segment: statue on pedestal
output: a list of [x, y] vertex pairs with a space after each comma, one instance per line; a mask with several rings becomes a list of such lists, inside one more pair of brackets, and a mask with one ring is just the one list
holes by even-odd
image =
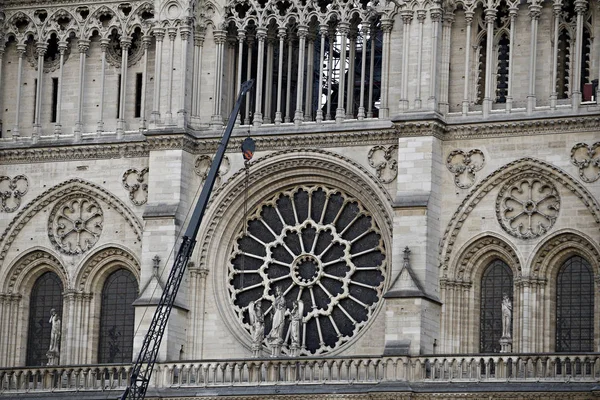
[[301, 347], [301, 328], [302, 324], [303, 314], [304, 305], [302, 300], [297, 300], [293, 302], [293, 307], [291, 311], [286, 311], [286, 315], [290, 315], [291, 320], [290, 323], [290, 336], [291, 340], [290, 349], [290, 356], [294, 357], [298, 356], [298, 352]]
[[501, 349], [500, 352], [503, 353], [512, 352], [512, 337], [511, 333], [512, 329], [512, 303], [510, 299], [507, 294], [504, 293], [501, 306], [502, 314], [502, 336], [500, 340]]
[[262, 348], [262, 343], [264, 339], [264, 316], [261, 305], [260, 300], [255, 302], [251, 302], [249, 306], [249, 311], [251, 328], [252, 344], [252, 357], [259, 357], [261, 348]]
[[51, 311], [51, 316], [49, 322], [51, 325], [51, 333], [50, 346], [48, 351], [46, 355], [48, 358], [48, 365], [58, 365], [59, 363], [60, 350], [61, 328], [61, 322], [60, 317], [57, 313], [54, 307]]
[[285, 320], [286, 304], [285, 299], [282, 292], [281, 287], [276, 287], [276, 295], [272, 305], [273, 309], [273, 314], [272, 327], [267, 338], [267, 342], [271, 348], [271, 357], [276, 357], [281, 353], [281, 349], [283, 342], [283, 332]]

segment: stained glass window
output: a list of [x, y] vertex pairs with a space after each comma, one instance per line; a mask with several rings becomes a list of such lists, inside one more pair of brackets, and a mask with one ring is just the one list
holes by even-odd
[[500, 352], [500, 340], [502, 336], [502, 304], [503, 296], [507, 294], [512, 304], [513, 296], [513, 279], [512, 272], [508, 265], [501, 260], [496, 259], [487, 267], [483, 274], [481, 284], [480, 321], [480, 352], [487, 353], [495, 353]]
[[593, 320], [594, 298], [594, 283], [590, 264], [583, 257], [575, 256], [568, 259], [562, 266], [557, 276], [556, 307], [556, 352], [574, 352], [593, 351]]
[[98, 358], [98, 363], [123, 363], [132, 361], [135, 311], [132, 304], [138, 296], [138, 284], [132, 273], [125, 269], [119, 269], [108, 276], [104, 284], [102, 295], [99, 349]]
[[53, 272], [46, 272], [37, 279], [31, 291], [29, 311], [29, 321], [26, 360], [26, 366], [36, 366], [48, 364], [46, 353], [49, 349], [50, 345], [52, 324], [50, 323], [51, 311], [53, 308], [62, 319], [63, 303], [63, 286], [61, 281], [57, 274]]

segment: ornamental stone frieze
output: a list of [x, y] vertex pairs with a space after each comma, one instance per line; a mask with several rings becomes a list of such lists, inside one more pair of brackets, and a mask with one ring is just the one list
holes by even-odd
[[578, 167], [579, 175], [582, 181], [589, 183], [594, 182], [600, 178], [600, 142], [596, 142], [591, 145], [584, 143], [578, 143], [571, 149], [571, 160], [572, 164]]
[[375, 146], [370, 149], [368, 156], [369, 165], [375, 169], [376, 175], [382, 183], [391, 183], [397, 178], [397, 173], [398, 145], [393, 145], [389, 146]]
[[102, 208], [94, 198], [78, 193], [65, 197], [54, 206], [49, 216], [48, 225], [48, 231], [49, 239], [56, 249], [65, 254], [70, 255], [74, 255], [83, 254], [94, 246], [98, 240], [103, 229], [104, 215]]
[[560, 205], [560, 199], [558, 191], [551, 181], [536, 173], [525, 173], [508, 180], [499, 192], [496, 203], [496, 212], [498, 220], [503, 229], [512, 236], [522, 239], [530, 239], [538, 237], [546, 233], [554, 224], [558, 216]]
[[[206, 155], [200, 155], [195, 159], [194, 170], [196, 174], [201, 178], [202, 184], [208, 176], [213, 159], [212, 156]], [[222, 176], [225, 176], [230, 170], [230, 161], [228, 156], [224, 156], [221, 164], [218, 171], [217, 176], [215, 183], [218, 187], [221, 183]]]
[[467, 152], [460, 150], [454, 150], [448, 155], [446, 163], [448, 170], [454, 174], [454, 181], [456, 186], [462, 189], [470, 188], [475, 183], [476, 179], [475, 173], [483, 168], [485, 161], [485, 157], [482, 151], [478, 149], [472, 149]]
[[132, 168], [124, 172], [122, 179], [122, 184], [129, 194], [129, 198], [133, 204], [139, 206], [145, 204], [148, 199], [148, 174], [149, 170], [147, 167], [140, 170]]
[[29, 186], [28, 178], [24, 175], [18, 175], [12, 178], [8, 176], [0, 176], [0, 192], [1, 210], [8, 213], [16, 211], [21, 206], [21, 198], [27, 193]]

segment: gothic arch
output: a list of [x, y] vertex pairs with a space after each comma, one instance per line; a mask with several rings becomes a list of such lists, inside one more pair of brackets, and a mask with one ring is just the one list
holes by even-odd
[[443, 276], [447, 276], [449, 266], [454, 256], [455, 240], [469, 214], [488, 193], [498, 186], [502, 185], [505, 181], [522, 173], [537, 173], [567, 189], [580, 199], [589, 211], [596, 223], [600, 225], [600, 206], [598, 202], [587, 189], [563, 170], [548, 163], [534, 158], [523, 158], [502, 166], [482, 180], [478, 185], [473, 188], [461, 203], [451, 218], [443, 235], [440, 250], [440, 265], [443, 270]]
[[72, 194], [79, 193], [87, 194], [108, 204], [126, 220], [128, 224], [135, 233], [138, 240], [141, 240], [143, 229], [141, 221], [122, 201], [102, 187], [93, 183], [78, 178], [74, 178], [59, 184], [47, 190], [38, 196], [21, 209], [19, 213], [14, 217], [0, 237], [0, 262], [4, 260], [11, 245], [21, 230], [38, 212], [42, 211], [45, 207], [59, 199]]
[[90, 255], [83, 261], [74, 281], [74, 288], [85, 293], [99, 293], [106, 278], [111, 273], [120, 268], [124, 268], [130, 271], [136, 278], [139, 283], [140, 277], [140, 264], [137, 258], [126, 249], [121, 246], [114, 244], [109, 244]]
[[70, 282], [69, 275], [58, 258], [46, 249], [36, 247], [14, 261], [7, 271], [2, 289], [2, 292], [10, 294], [13, 293], [19, 293], [24, 294], [28, 292], [37, 278], [43, 273], [49, 271], [55, 272], [60, 278], [65, 289], [71, 287]]

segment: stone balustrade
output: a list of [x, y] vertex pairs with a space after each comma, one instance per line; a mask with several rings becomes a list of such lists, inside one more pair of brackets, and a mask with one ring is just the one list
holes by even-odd
[[[217, 387], [278, 385], [353, 384], [376, 384], [384, 382], [438, 383], [459, 382], [536, 382], [557, 383], [576, 382], [589, 383], [600, 382], [600, 353], [582, 354], [517, 354], [495, 355], [456, 355], [436, 356], [304, 358], [186, 361], [157, 364], [153, 375], [153, 386], [158, 389], [188, 387]], [[90, 365], [86, 366], [61, 366], [6, 368], [0, 369], [0, 394], [6, 393], [76, 391], [97, 391], [118, 390], [126, 386], [132, 365]]]

